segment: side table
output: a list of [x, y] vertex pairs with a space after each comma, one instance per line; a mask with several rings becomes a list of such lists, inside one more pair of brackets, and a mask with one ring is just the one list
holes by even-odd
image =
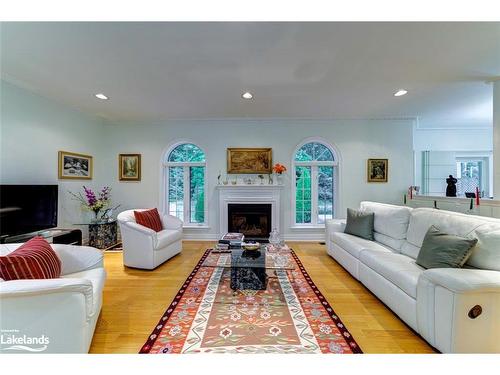
[[88, 229], [89, 237], [88, 246], [94, 247], [102, 250], [110, 248], [118, 244], [117, 228], [117, 224], [116, 220], [107, 222], [85, 223], [75, 225], [87, 225]]

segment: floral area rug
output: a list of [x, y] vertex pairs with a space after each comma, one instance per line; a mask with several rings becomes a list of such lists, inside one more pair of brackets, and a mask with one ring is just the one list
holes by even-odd
[[360, 348], [327, 301], [312, 281], [293, 250], [288, 253], [294, 265], [294, 269], [284, 270], [268, 270], [267, 286], [265, 290], [243, 290], [233, 291], [230, 286], [231, 280], [231, 269], [201, 266], [208, 257], [217, 257], [222, 256], [207, 250], [178, 293], [141, 349], [140, 353], [166, 354], [171, 353], [356, 353], [362, 353]]

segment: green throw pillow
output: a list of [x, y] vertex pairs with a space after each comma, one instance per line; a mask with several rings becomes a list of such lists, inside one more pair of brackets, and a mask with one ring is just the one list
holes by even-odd
[[466, 238], [441, 232], [437, 227], [431, 225], [425, 236], [419, 253], [417, 258], [416, 263], [427, 269], [432, 268], [461, 268], [470, 256], [473, 248], [479, 240]]
[[369, 240], [374, 240], [373, 232], [374, 228], [374, 213], [366, 212], [347, 208], [347, 217], [346, 226], [344, 232], [349, 234], [363, 238]]

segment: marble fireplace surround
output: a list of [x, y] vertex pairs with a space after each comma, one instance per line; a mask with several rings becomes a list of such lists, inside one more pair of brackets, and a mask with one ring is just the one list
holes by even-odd
[[271, 204], [271, 228], [277, 228], [282, 234], [283, 230], [280, 218], [280, 212], [281, 196], [283, 185], [218, 185], [219, 210], [218, 214], [219, 218], [219, 237], [228, 232], [228, 204]]

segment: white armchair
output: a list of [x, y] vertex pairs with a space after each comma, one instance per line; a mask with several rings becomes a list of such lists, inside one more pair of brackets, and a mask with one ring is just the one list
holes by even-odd
[[120, 228], [123, 247], [123, 257], [124, 265], [129, 267], [145, 269], [153, 269], [172, 257], [182, 251], [182, 228], [183, 222], [174, 216], [166, 214], [161, 216], [162, 223], [164, 229], [158, 232], [143, 226], [136, 223], [134, 214], [134, 210], [128, 210], [119, 214], [117, 218]]
[[[53, 244], [52, 247], [62, 262], [62, 276], [56, 279], [37, 279], [4, 281], [0, 278], [0, 328], [3, 338], [0, 348], [1, 353], [27, 353], [32, 352], [55, 353], [87, 353], [90, 346], [102, 303], [102, 293], [106, 277], [106, 273], [103, 267], [103, 254], [93, 247]], [[0, 255], [7, 255], [22, 244], [2, 244], [0, 248]], [[34, 340], [38, 341], [33, 343], [25, 340]]]

